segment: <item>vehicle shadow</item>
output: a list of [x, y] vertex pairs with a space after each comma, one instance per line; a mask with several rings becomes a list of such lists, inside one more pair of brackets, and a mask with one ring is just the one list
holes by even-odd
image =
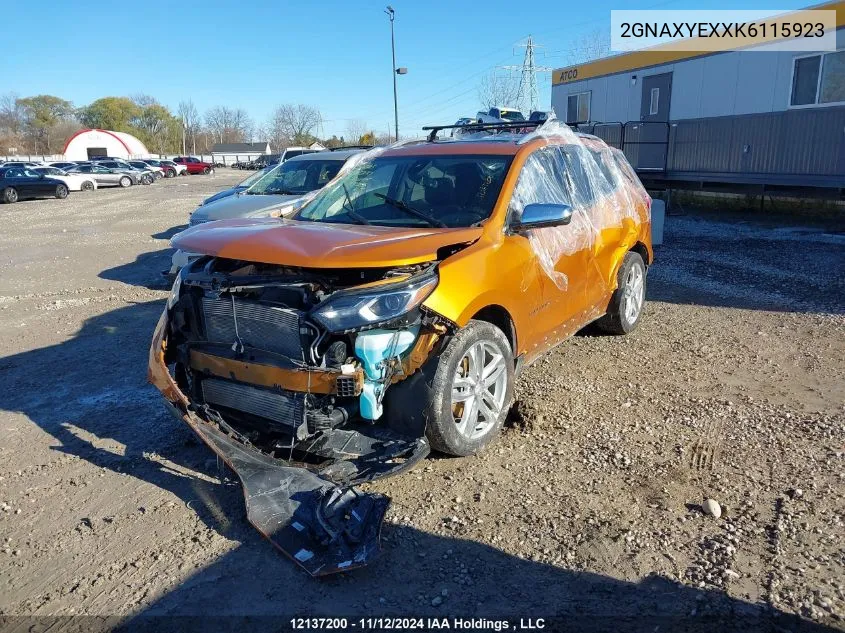
[[[387, 616], [508, 620], [507, 631], [530, 622], [538, 629], [538, 617], [547, 631], [720, 631], [778, 631], [830, 633], [837, 629], [762, 605], [731, 598], [721, 591], [692, 588], [657, 574], [632, 582], [519, 558], [485, 544], [458, 537], [436, 535], [405, 526], [387, 524], [383, 531], [383, 550], [380, 557], [368, 567], [345, 574], [318, 579], [310, 577], [260, 539], [250, 538], [152, 603], [120, 628], [127, 630], [158, 631], [163, 630], [290, 630], [290, 617], [297, 616], [348, 618], [357, 624], [359, 619]], [[499, 630], [478, 624], [469, 630]]]
[[178, 225], [157, 233], [151, 234], [151, 237], [155, 239], [168, 240], [180, 232], [185, 230], [188, 228], [188, 224], [184, 224], [182, 225]]
[[168, 289], [172, 283], [161, 272], [170, 270], [171, 264], [171, 257], [176, 249], [170, 248], [169, 248], [139, 254], [134, 261], [103, 270], [98, 274], [100, 278], [155, 290]]
[[[236, 525], [218, 523], [219, 505], [243, 505], [239, 494], [232, 494], [232, 487], [212, 483], [218, 474], [217, 460], [187, 428], [168, 414], [157, 391], [146, 380], [147, 357], [153, 329], [164, 307], [164, 300], [131, 305], [88, 319], [73, 338], [61, 343], [4, 357], [0, 363], [4, 386], [0, 393], [0, 409], [21, 413], [56, 440], [51, 450], [76, 456], [98, 467], [129, 475], [172, 493], [187, 502], [194, 499], [192, 506], [208, 526], [222, 532], [246, 528], [245, 520]], [[211, 480], [188, 477], [178, 471], [179, 467], [208, 475]], [[105, 443], [123, 445], [123, 455], [103, 447]], [[46, 376], [56, 377], [48, 386], [43, 385]]]

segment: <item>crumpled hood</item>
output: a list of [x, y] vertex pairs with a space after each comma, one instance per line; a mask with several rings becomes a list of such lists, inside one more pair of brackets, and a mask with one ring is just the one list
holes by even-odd
[[302, 194], [292, 195], [268, 195], [234, 194], [204, 205], [198, 208], [191, 216], [194, 221], [210, 221], [244, 217], [249, 214], [262, 211], [270, 211], [284, 205], [290, 204], [301, 198]]
[[480, 227], [456, 228], [411, 228], [337, 224], [269, 218], [250, 219], [229, 220], [196, 226], [180, 233], [172, 239], [173, 246], [183, 251], [256, 262], [303, 267], [327, 268], [381, 267], [413, 264], [436, 260], [438, 249], [445, 246], [475, 242], [484, 230]]

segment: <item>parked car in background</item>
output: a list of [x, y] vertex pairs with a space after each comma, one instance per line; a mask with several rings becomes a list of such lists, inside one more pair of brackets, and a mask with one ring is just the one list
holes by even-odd
[[150, 168], [159, 170], [163, 177], [174, 177], [176, 174], [175, 170], [169, 169], [163, 165], [161, 160], [155, 159], [139, 159]]
[[57, 162], [52, 162], [48, 163], [48, 166], [54, 167], [65, 170], [76, 165], [76, 162], [68, 161], [59, 161]]
[[27, 168], [37, 166], [44, 165], [44, 163], [39, 161], [10, 161], [2, 163], [1, 167], [20, 167]]
[[[332, 151], [310, 152], [299, 155], [279, 165], [269, 168], [266, 173], [245, 189], [200, 206], [190, 216], [189, 227], [218, 220], [234, 218], [281, 217], [292, 214], [304, 196], [323, 187], [336, 176], [343, 165], [351, 157], [365, 150], [359, 148], [341, 149]], [[174, 275], [183, 266], [198, 256], [178, 249], [172, 255], [171, 268], [164, 275]]]
[[122, 160], [116, 159], [107, 159], [94, 161], [97, 165], [137, 175], [137, 180], [142, 184], [148, 185], [153, 183], [155, 179], [152, 171], [148, 169], [144, 169], [133, 166]]
[[333, 151], [310, 152], [306, 155], [299, 155], [272, 168], [242, 191], [198, 207], [191, 215], [189, 225], [192, 226], [216, 220], [241, 217], [266, 217], [289, 214], [298, 200], [310, 192], [320, 189], [333, 178], [348, 159], [364, 150], [358, 149]]
[[51, 166], [40, 166], [31, 168], [32, 171], [41, 175], [64, 182], [68, 187], [70, 191], [94, 191], [97, 187], [96, 180], [90, 175], [70, 173], [62, 169]]
[[263, 177], [266, 174], [278, 165], [272, 165], [250, 175], [236, 185], [228, 189], [223, 190], [205, 199], [200, 203], [200, 207], [218, 200], [235, 194], [243, 191]]
[[173, 159], [174, 163], [183, 165], [187, 168], [187, 173], [192, 174], [209, 174], [213, 171], [214, 167], [211, 163], [204, 162], [195, 157], [189, 156], [178, 156]]
[[133, 159], [126, 161], [130, 166], [134, 167], [143, 171], [147, 170], [152, 172], [153, 176], [157, 179], [160, 179], [164, 177], [164, 170], [159, 166], [151, 165], [146, 161]]
[[165, 170], [165, 174], [169, 177], [172, 177], [180, 175], [187, 175], [188, 173], [187, 165], [174, 162], [174, 161], [163, 159], [159, 161], [161, 167]]
[[281, 158], [281, 154], [267, 154], [259, 156], [248, 164], [250, 169], [256, 169], [261, 170], [269, 166], [273, 166], [279, 163]]
[[522, 112], [515, 108], [500, 106], [495, 106], [490, 108], [487, 112], [479, 111], [476, 116], [479, 122], [484, 123], [492, 123], [505, 121], [508, 122], [521, 122], [526, 120]]
[[0, 200], [4, 203], [14, 203], [19, 200], [35, 198], [67, 198], [69, 191], [68, 186], [62, 181], [44, 176], [24, 167], [8, 167], [2, 166], [0, 170]]
[[66, 171], [71, 174], [77, 174], [88, 175], [94, 178], [99, 187], [120, 186], [125, 188], [134, 185], [140, 184], [140, 179], [139, 172], [113, 169], [94, 163], [76, 165]]

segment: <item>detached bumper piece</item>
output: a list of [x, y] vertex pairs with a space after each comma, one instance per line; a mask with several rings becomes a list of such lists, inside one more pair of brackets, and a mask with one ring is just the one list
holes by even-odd
[[240, 479], [243, 487], [248, 521], [279, 549], [314, 577], [345, 571], [369, 564], [380, 550], [380, 530], [390, 499], [382, 495], [370, 493], [363, 494], [350, 488], [342, 488], [305, 468], [279, 465], [279, 461], [246, 446], [211, 425], [195, 421], [188, 423], [202, 440], [232, 468]]

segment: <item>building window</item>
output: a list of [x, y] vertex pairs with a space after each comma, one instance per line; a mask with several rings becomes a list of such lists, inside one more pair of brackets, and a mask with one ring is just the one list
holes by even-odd
[[793, 59], [793, 69], [792, 88], [790, 102], [790, 106], [804, 106], [808, 105], [845, 103], [845, 50], [834, 52], [800, 57]]
[[569, 95], [567, 103], [567, 124], [585, 123], [590, 121], [590, 102], [591, 92], [590, 91]]
[[654, 115], [658, 114], [659, 106], [659, 88], [652, 88], [650, 92], [650, 98], [649, 115]]

